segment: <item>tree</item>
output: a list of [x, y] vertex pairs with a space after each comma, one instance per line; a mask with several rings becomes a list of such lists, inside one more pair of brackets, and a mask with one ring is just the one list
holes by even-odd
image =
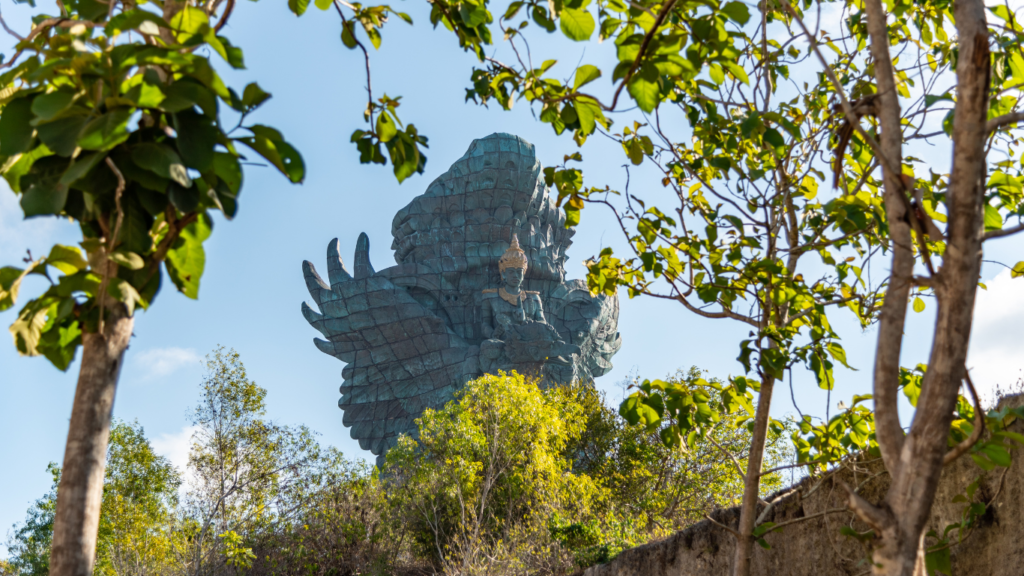
[[[181, 483], [180, 475], [165, 458], [154, 453], [139, 423], [116, 422], [112, 427], [105, 474], [100, 526], [98, 533], [98, 559], [95, 574], [116, 575], [149, 574], [164, 566], [168, 558], [171, 512], [177, 501], [177, 490]], [[54, 478], [52, 490], [33, 505], [24, 524], [17, 528], [8, 544], [14, 574], [25, 576], [50, 574], [51, 545], [53, 536], [58, 487], [62, 470], [52, 462], [47, 468]]]
[[[580, 386], [576, 393], [584, 414], [585, 426], [582, 436], [569, 446], [574, 471], [594, 478], [610, 491], [609, 499], [625, 515], [643, 525], [653, 538], [664, 537], [704, 519], [711, 512], [740, 504], [743, 492], [743, 469], [746, 463], [750, 440], [743, 413], [725, 414], [715, 423], [703, 442], [672, 442], [678, 430], [672, 426], [671, 418], [631, 423], [607, 406], [598, 392], [589, 386]], [[716, 380], [707, 383], [696, 366], [686, 371], [680, 370], [666, 380], [667, 384], [707, 395], [709, 399], [722, 389], [722, 383]], [[792, 461], [793, 451], [782, 428], [769, 431], [764, 463], [769, 470], [785, 465]], [[783, 478], [779, 472], [764, 475], [759, 485], [762, 499], [783, 487]], [[644, 386], [638, 379], [633, 386]]]
[[600, 487], [590, 476], [573, 473], [563, 451], [583, 430], [580, 406], [557, 388], [542, 392], [535, 381], [515, 373], [484, 376], [468, 383], [442, 411], [426, 410], [420, 420], [418, 439], [403, 436], [387, 455], [387, 469], [397, 488], [395, 507], [408, 511], [409, 523], [422, 554], [432, 558], [448, 574], [470, 574], [551, 572], [561, 563], [557, 549], [553, 549], [548, 526], [555, 517], [571, 525], [593, 518], [593, 509], [604, 496]]
[[171, 524], [182, 480], [180, 473], [166, 458], [155, 453], [145, 434], [143, 427], [137, 423], [116, 422], [111, 430], [98, 535], [96, 574], [104, 576], [139, 576], [156, 573], [169, 563], [173, 546]]
[[192, 414], [192, 424], [198, 428], [192, 439], [188, 467], [192, 476], [178, 525], [185, 543], [177, 551], [184, 573], [196, 575], [215, 573], [226, 563], [241, 568], [248, 567], [253, 560], [252, 543], [262, 535], [286, 525], [301, 508], [301, 502], [305, 489], [314, 487], [313, 479], [323, 461], [321, 452], [311, 432], [305, 426], [294, 428], [278, 425], [265, 419], [265, 390], [249, 379], [237, 352], [219, 347], [208, 355], [206, 361], [207, 372], [201, 386], [200, 400]]
[[[980, 435], [980, 418], [964, 438], [953, 423], [964, 419], [962, 387], [976, 399], [965, 364], [984, 243], [1024, 231], [1021, 164], [1017, 152], [1024, 67], [1021, 24], [1006, 5], [987, 9], [981, 0], [909, 2], [759, 2], [756, 15], [742, 2], [571, 0], [560, 2], [515, 1], [493, 12], [487, 0], [431, 1], [431, 22], [455, 33], [461, 47], [477, 56], [466, 99], [507, 109], [525, 100], [557, 134], [569, 133], [581, 148], [595, 132], [619, 142], [629, 163], [656, 167], [673, 205], [655, 205], [657, 195], [583, 186], [583, 172], [567, 164], [583, 156], [568, 154], [563, 165], [546, 169], [547, 184], [557, 187], [572, 226], [589, 203], [612, 209], [631, 252], [623, 259], [608, 248], [590, 262], [591, 290], [663, 298], [699, 315], [747, 324], [751, 336], [738, 344], [745, 375], [731, 380], [730, 397], [758, 390], [734, 568], [736, 574], [747, 575], [753, 548], [762, 452], [772, 422], [769, 412], [775, 384], [795, 368], [806, 367], [824, 389], [834, 387], [833, 363], [847, 360], [828, 312], [845, 309], [864, 326], [878, 324], [872, 413], [859, 404], [870, 398], [855, 398], [851, 411], [820, 429], [845, 451], [877, 448], [894, 482], [883, 503], [868, 503], [851, 490], [850, 507], [875, 530], [873, 572], [911, 575], [920, 563], [923, 529], [943, 464], [971, 449]], [[922, 296], [934, 298], [938, 310], [931, 352], [910, 431], [902, 430], [896, 399], [907, 380], [899, 363], [909, 302], [917, 312], [924, 308]], [[607, 66], [577, 65], [567, 80], [526, 41], [538, 27], [576, 41], [611, 40], [617, 48], [617, 63]], [[692, 394], [653, 383], [626, 410], [657, 421], [666, 409], [682, 417], [681, 435], [700, 429]], [[366, 17], [367, 7], [338, 2], [346, 46], [367, 52], [350, 22], [358, 20], [376, 47], [381, 21]], [[387, 143], [394, 133], [378, 128], [353, 134], [365, 162], [384, 160], [366, 141]], [[934, 143], [952, 147], [952, 163], [943, 169], [914, 156]], [[614, 133], [609, 112], [624, 113], [634, 106], [640, 109]], [[500, 32], [508, 49], [504, 60], [488, 47]], [[886, 278], [872, 278], [870, 264], [888, 261]], [[815, 467], [838, 454], [832, 449], [816, 453]], [[663, 402], [690, 398], [689, 409]], [[594, 82], [603, 76], [612, 80], [609, 91]], [[817, 428], [805, 419], [800, 427], [813, 436]], [[1024, 275], [1024, 261], [1012, 266], [1014, 276]], [[367, 111], [382, 110], [371, 98]], [[988, 161], [990, 149], [1004, 158]], [[812, 28], [804, 17], [818, 14]], [[840, 17], [822, 19], [828, 9]]]
[[[227, 220], [235, 216], [243, 178], [241, 144], [263, 157], [296, 184], [305, 176], [301, 157], [276, 129], [244, 121], [271, 96], [253, 82], [240, 94], [225, 85], [200, 47], [209, 49], [233, 68], [244, 68], [242, 51], [220, 34], [234, 6], [234, 1], [198, 0], [157, 2], [155, 12], [132, 2], [79, 0], [56, 3], [57, 14], [36, 13], [31, 31], [23, 36], [4, 26], [18, 40], [16, 53], [0, 65], [0, 172], [19, 198], [26, 218], [61, 216], [77, 221], [83, 231], [80, 246], [55, 245], [44, 258], [30, 258], [27, 267], [0, 267], [0, 312], [15, 305], [21, 282], [29, 273], [45, 276], [52, 284], [44, 293], [25, 303], [11, 327], [16, 347], [22, 355], [43, 355], [62, 371], [68, 369], [80, 345], [83, 349], [56, 507], [51, 571], [58, 576], [92, 574], [113, 398], [137, 308], [149, 308], [159, 291], [164, 270], [179, 292], [196, 299], [205, 262], [203, 243], [212, 232], [211, 211], [220, 210]], [[234, 112], [222, 115], [218, 101]]]

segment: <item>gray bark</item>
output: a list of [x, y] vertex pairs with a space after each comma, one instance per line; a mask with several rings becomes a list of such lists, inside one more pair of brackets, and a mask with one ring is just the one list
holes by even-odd
[[57, 499], [49, 573], [53, 576], [92, 576], [94, 565], [107, 449], [114, 398], [122, 363], [132, 333], [133, 318], [128, 316], [122, 303], [114, 303], [109, 309], [103, 333], [83, 333], [82, 361], [72, 411]]
[[[913, 258], [906, 202], [892, 193], [904, 193], [886, 172], [885, 197], [891, 227], [901, 213], [903, 222], [899, 233], [893, 228], [893, 268], [881, 321], [875, 371], [875, 389], [877, 436], [884, 461], [893, 481], [883, 503], [877, 507], [851, 495], [850, 507], [875, 528], [879, 538], [873, 553], [873, 575], [906, 576], [924, 574], [922, 533], [930, 515], [947, 450], [948, 434], [964, 370], [982, 256], [988, 96], [990, 54], [984, 8], [981, 0], [956, 0], [955, 13], [959, 50], [957, 69], [957, 99], [953, 127], [953, 166], [947, 198], [947, 245], [940, 270], [932, 280], [938, 306], [933, 345], [910, 432], [905, 436], [899, 426], [895, 397], [897, 392], [899, 357], [908, 292], [911, 285]], [[880, 96], [889, 93], [895, 101], [895, 90], [881, 85], [885, 78], [892, 80], [884, 13], [879, 0], [866, 1]], [[881, 108], [882, 150], [891, 163], [900, 145], [887, 136], [897, 136], [898, 118], [891, 118], [894, 106], [883, 100]]]

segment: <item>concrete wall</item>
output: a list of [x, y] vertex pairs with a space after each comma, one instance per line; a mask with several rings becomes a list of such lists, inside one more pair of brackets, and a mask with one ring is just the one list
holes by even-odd
[[[974, 501], [992, 503], [976, 528], [963, 542], [951, 548], [953, 576], [1022, 576], [1024, 572], [1024, 450], [1016, 450], [1011, 467], [984, 472], [966, 455], [944, 469], [928, 528], [941, 532], [947, 525], [959, 521], [966, 504], [951, 501], [976, 479], [980, 479]], [[867, 550], [858, 540], [839, 533], [844, 525], [863, 533], [867, 528], [846, 511], [825, 515], [788, 525], [766, 536], [770, 550], [755, 546], [753, 575], [852, 576], [869, 573]], [[730, 574], [734, 551], [734, 536], [725, 529], [706, 519], [664, 540], [625, 551], [609, 563], [588, 568], [582, 576], [726, 576]], [[770, 511], [766, 519], [777, 524], [844, 507], [844, 493], [837, 481], [841, 480], [852, 486], [862, 485], [860, 493], [870, 501], [879, 502], [889, 486], [889, 478], [877, 461], [858, 464], [823, 479], [807, 479], [782, 493], [793, 491]], [[739, 515], [738, 507], [714, 512], [711, 516], [720, 524], [736, 527]], [[1024, 433], [1024, 423], [1018, 421], [1010, 429]], [[1018, 396], [1011, 400], [1020, 404], [1024, 399]]]

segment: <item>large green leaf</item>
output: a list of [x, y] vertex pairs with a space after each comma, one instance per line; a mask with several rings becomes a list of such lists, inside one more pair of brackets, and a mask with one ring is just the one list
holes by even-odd
[[600, 69], [592, 65], [587, 64], [579, 67], [576, 71], [574, 79], [573, 89], [577, 90], [582, 86], [601, 77], [602, 74]]
[[36, 124], [52, 120], [69, 107], [73, 101], [75, 96], [74, 92], [67, 90], [60, 90], [37, 96], [32, 102], [31, 111], [34, 115], [36, 120]]
[[304, 163], [300, 154], [289, 144], [283, 138], [277, 130], [261, 125], [255, 125], [248, 128], [253, 132], [254, 137], [241, 138], [237, 139], [251, 148], [262, 156], [277, 168], [294, 183], [299, 183], [305, 178]]
[[560, 27], [563, 33], [569, 38], [575, 41], [581, 41], [588, 40], [592, 34], [595, 28], [595, 21], [593, 15], [585, 9], [566, 8], [560, 12]]
[[32, 105], [32, 96], [14, 99], [3, 107], [0, 117], [0, 155], [10, 156], [27, 151], [32, 143], [34, 130], [30, 123], [32, 119], [31, 109]]
[[61, 179], [70, 162], [65, 158], [54, 156], [48, 156], [35, 162], [28, 174], [22, 177], [23, 194], [20, 202], [26, 218], [35, 216], [60, 214], [66, 204], [68, 193], [68, 185], [61, 183]]
[[209, 118], [189, 110], [183, 110], [174, 115], [175, 127], [177, 134], [176, 146], [185, 165], [204, 173], [211, 167], [214, 157], [214, 149], [218, 142], [219, 131]]
[[237, 157], [228, 153], [220, 152], [216, 152], [214, 158], [213, 167], [215, 173], [219, 180], [225, 184], [231, 194], [237, 196], [241, 188], [243, 180], [243, 176], [242, 169]]
[[65, 274], [73, 274], [85, 269], [88, 265], [79, 248], [75, 246], [68, 246], [57, 244], [51, 248], [50, 254], [45, 258], [45, 263], [56, 268]]
[[21, 282], [26, 274], [26, 270], [10, 266], [0, 267], [0, 312], [11, 308], [16, 302]]
[[89, 118], [86, 113], [69, 115], [50, 122], [43, 123], [37, 126], [37, 132], [40, 139], [54, 153], [61, 156], [70, 156], [78, 146], [78, 138]]
[[179, 238], [168, 252], [165, 264], [169, 276], [179, 291], [189, 298], [197, 299], [200, 281], [205, 267], [205, 253], [202, 244], [209, 236], [212, 230], [212, 222], [204, 212], [195, 222], [185, 228]]
[[127, 139], [129, 135], [127, 126], [134, 109], [122, 107], [111, 110], [86, 124], [78, 141], [79, 146], [87, 150], [109, 150]]
[[644, 62], [636, 73], [634, 73], [627, 86], [628, 91], [643, 111], [648, 113], [652, 112], [659, 102], [660, 89], [658, 83], [658, 75], [657, 68], [652, 64], [648, 62]]
[[742, 26], [748, 22], [750, 18], [749, 10], [746, 4], [738, 1], [731, 1], [721, 8], [722, 13], [726, 14], [729, 18]]
[[152, 246], [152, 239], [149, 233], [154, 219], [141, 205], [138, 199], [132, 195], [126, 195], [122, 200], [122, 205], [124, 216], [120, 233], [118, 248], [139, 254], [147, 254]]
[[176, 182], [186, 188], [191, 186], [192, 182], [180, 157], [173, 149], [165, 144], [147, 142], [135, 146], [132, 150], [132, 160], [140, 167], [150, 171], [159, 176]]

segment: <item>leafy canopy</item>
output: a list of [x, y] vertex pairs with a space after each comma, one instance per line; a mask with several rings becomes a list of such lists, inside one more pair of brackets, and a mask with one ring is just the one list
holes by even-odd
[[214, 65], [244, 69], [243, 52], [220, 33], [228, 13], [214, 22], [214, 0], [160, 5], [84, 0], [60, 4], [61, 15], [36, 14], [32, 31], [17, 43], [17, 52], [0, 67], [0, 173], [18, 196], [26, 218], [53, 216], [69, 218], [81, 226], [82, 240], [78, 246], [55, 245], [44, 257], [26, 259], [27, 267], [0, 267], [0, 312], [15, 305], [23, 279], [30, 274], [45, 276], [52, 285], [42, 294], [25, 303], [11, 329], [16, 347], [22, 355], [42, 355], [66, 371], [85, 332], [97, 332], [114, 308], [130, 317], [137, 307], [148, 308], [160, 290], [163, 270], [181, 293], [196, 299], [205, 265], [204, 242], [212, 232], [214, 210], [230, 220], [237, 214], [244, 173], [243, 162], [258, 155], [296, 184], [304, 180], [303, 159], [275, 128], [248, 122], [248, 117], [271, 97], [254, 82], [239, 92], [225, 85]]

